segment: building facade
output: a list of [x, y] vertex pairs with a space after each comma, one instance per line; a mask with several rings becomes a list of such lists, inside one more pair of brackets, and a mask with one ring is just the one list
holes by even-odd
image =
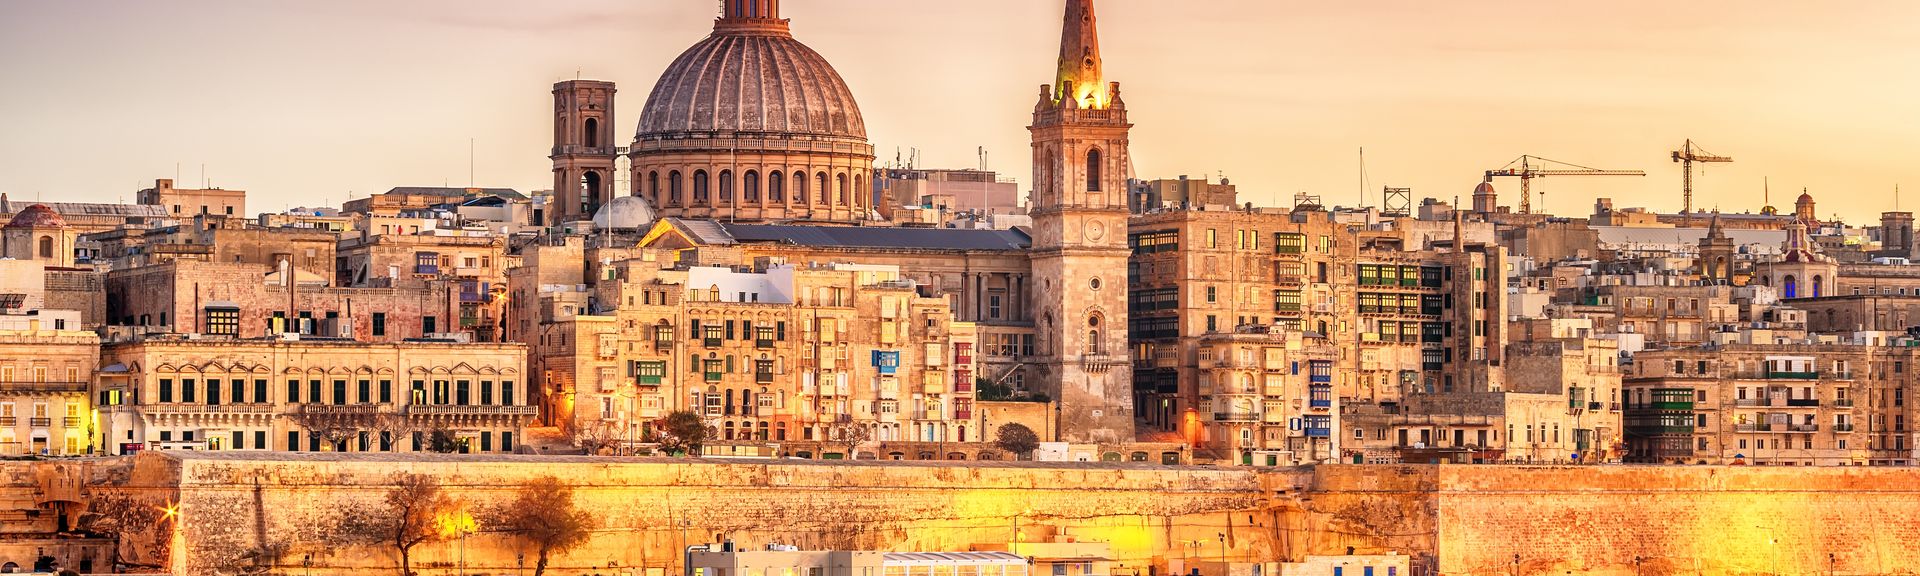
[[15, 310], [0, 314], [0, 455], [81, 455], [91, 453], [97, 447], [88, 437], [95, 424], [89, 392], [99, 367], [99, 337], [83, 329], [77, 311], [36, 310], [26, 314]]
[[524, 374], [527, 347], [517, 344], [474, 344], [427, 341], [378, 343], [292, 337], [243, 339], [198, 335], [181, 335], [110, 342], [103, 348], [102, 359], [118, 369], [96, 385], [95, 395], [101, 399], [95, 442], [111, 455], [152, 449], [374, 452], [416, 452], [433, 450], [435, 435], [447, 437], [454, 450], [469, 452], [512, 452], [538, 411], [529, 400], [530, 385]]

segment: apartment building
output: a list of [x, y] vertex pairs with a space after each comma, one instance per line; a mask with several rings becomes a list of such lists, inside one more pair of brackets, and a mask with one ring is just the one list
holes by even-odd
[[1201, 337], [1198, 355], [1200, 369], [1199, 396], [1212, 406], [1202, 417], [1205, 437], [1194, 444], [1205, 445], [1243, 465], [1288, 466], [1332, 461], [1340, 453], [1339, 438], [1332, 432], [1338, 428], [1339, 396], [1335, 392], [1335, 369], [1342, 351], [1321, 335], [1278, 326], [1268, 327], [1248, 325], [1227, 333], [1212, 333]]
[[87, 432], [94, 427], [88, 393], [99, 367], [99, 339], [93, 332], [82, 330], [79, 312], [55, 310], [25, 310], [5, 305], [18, 303], [17, 295], [0, 294], [0, 455], [83, 455], [94, 449]]
[[1624, 377], [1629, 458], [1637, 462], [1776, 465], [1908, 465], [1914, 461], [1908, 383], [1915, 359], [1910, 349], [1826, 343], [1802, 344], [1729, 344], [1644, 352], [1635, 356]]
[[716, 444], [779, 443], [792, 453], [813, 456], [832, 449], [831, 442], [849, 435], [849, 427], [860, 427], [874, 441], [984, 442], [974, 402], [978, 344], [977, 325], [955, 321], [949, 298], [928, 296], [894, 266], [842, 264], [791, 265], [769, 260], [720, 267], [718, 255], [651, 250], [610, 264], [583, 306], [557, 292], [542, 294], [532, 334], [533, 366], [556, 422], [578, 433], [611, 429], [622, 442], [648, 440], [653, 420], [674, 411], [691, 410], [708, 418], [717, 434]]
[[195, 334], [139, 337], [107, 343], [100, 355], [114, 370], [95, 386], [99, 415], [93, 438], [112, 455], [151, 449], [396, 452], [428, 451], [436, 433], [454, 438], [463, 452], [511, 453], [538, 411], [528, 399], [529, 384], [525, 375], [526, 347], [519, 344], [482, 344], [433, 341], [365, 342], [289, 335], [273, 338], [240, 338]]

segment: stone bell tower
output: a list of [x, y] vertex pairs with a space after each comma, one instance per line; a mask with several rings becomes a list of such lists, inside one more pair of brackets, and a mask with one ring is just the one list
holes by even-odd
[[1041, 87], [1030, 127], [1034, 172], [1032, 196], [1034, 294], [1042, 384], [1059, 404], [1061, 440], [1079, 442], [1126, 442], [1134, 439], [1131, 365], [1128, 358], [1127, 276], [1127, 190], [1129, 122], [1118, 84], [1103, 81], [1093, 0], [1067, 0], [1056, 84]]
[[542, 223], [550, 226], [591, 219], [599, 207], [612, 199], [617, 145], [613, 142], [615, 85], [610, 82], [586, 80], [562, 81], [554, 85], [555, 121], [554, 144], [551, 154], [555, 179], [552, 200], [546, 208]]

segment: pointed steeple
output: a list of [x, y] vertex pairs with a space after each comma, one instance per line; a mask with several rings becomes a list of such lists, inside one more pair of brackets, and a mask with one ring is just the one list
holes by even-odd
[[1072, 100], [1076, 108], [1091, 109], [1104, 109], [1109, 107], [1112, 97], [1103, 75], [1093, 0], [1067, 0], [1056, 82], [1056, 100]]
[[1708, 233], [1707, 238], [1724, 238], [1725, 234], [1721, 224], [1720, 213], [1717, 209], [1713, 211]]

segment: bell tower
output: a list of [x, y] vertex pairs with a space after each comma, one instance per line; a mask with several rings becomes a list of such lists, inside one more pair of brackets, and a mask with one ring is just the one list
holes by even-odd
[[1118, 84], [1104, 82], [1093, 0], [1067, 0], [1056, 83], [1040, 89], [1030, 128], [1034, 176], [1031, 202], [1033, 221], [1032, 265], [1037, 281], [1032, 286], [1043, 385], [1058, 403], [1062, 440], [1076, 442], [1128, 442], [1134, 439], [1131, 363], [1128, 358], [1127, 267], [1130, 251], [1126, 243], [1128, 210], [1127, 177], [1129, 166], [1128, 137], [1130, 127]]
[[613, 142], [615, 85], [608, 81], [574, 80], [556, 83], [553, 90], [555, 106], [554, 143], [551, 155], [555, 179], [552, 198], [541, 218], [543, 224], [551, 226], [591, 219], [600, 206], [611, 200], [617, 148]]

